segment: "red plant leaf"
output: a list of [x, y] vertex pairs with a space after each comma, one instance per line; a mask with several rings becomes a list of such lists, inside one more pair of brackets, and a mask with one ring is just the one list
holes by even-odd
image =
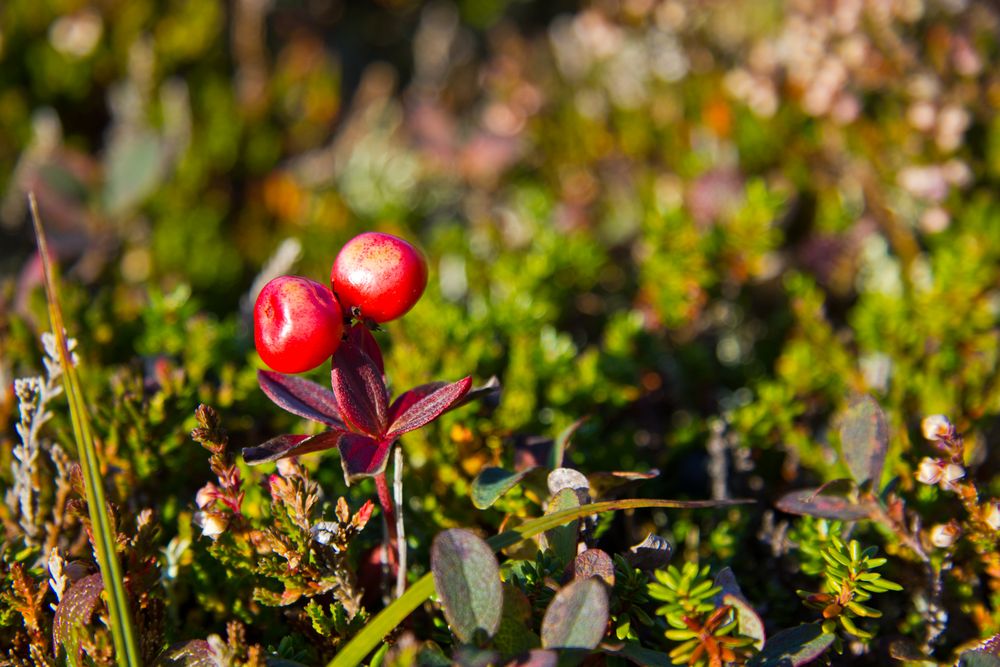
[[425, 384], [419, 385], [408, 390], [399, 395], [392, 403], [389, 410], [389, 422], [392, 423], [404, 412], [415, 403], [447, 385], [449, 383], [442, 381], [436, 381]]
[[245, 462], [250, 465], [271, 462], [284, 458], [332, 448], [338, 445], [339, 441], [347, 435], [344, 431], [336, 430], [330, 430], [313, 436], [299, 435], [281, 435], [271, 439], [260, 445], [242, 449], [242, 455]]
[[376, 340], [370, 330], [362, 323], [358, 323], [347, 330], [348, 340], [370, 357], [378, 369], [380, 373], [384, 375], [384, 362], [380, 348]]
[[471, 387], [471, 377], [467, 377], [454, 383], [446, 385], [413, 402], [395, 418], [389, 428], [387, 438], [393, 439], [407, 432], [415, 430], [434, 420], [464, 397]]
[[873, 501], [863, 498], [856, 501], [843, 497], [821, 493], [822, 489], [803, 489], [786, 494], [776, 502], [776, 506], [781, 510], [791, 514], [812, 516], [820, 518], [849, 521], [855, 521], [870, 518], [875, 508]]
[[53, 624], [53, 650], [57, 657], [60, 653], [60, 648], [64, 649], [70, 663], [76, 664], [80, 662], [83, 648], [80, 635], [88, 624], [101, 600], [101, 594], [104, 588], [101, 573], [87, 575], [75, 582], [65, 593], [56, 609]]
[[334, 355], [331, 375], [333, 391], [345, 422], [355, 430], [372, 438], [379, 439], [385, 434], [388, 421], [388, 392], [378, 367], [364, 351], [349, 341], [344, 341]]
[[344, 434], [339, 443], [342, 464], [346, 480], [348, 484], [359, 479], [376, 476], [385, 470], [392, 441], [391, 439], [377, 440], [358, 434]]
[[336, 428], [346, 430], [335, 395], [329, 390], [316, 383], [297, 377], [270, 371], [259, 370], [258, 375], [258, 382], [263, 392], [277, 405], [292, 414]]
[[[448, 385], [448, 383], [441, 381], [436, 381], [414, 387], [398, 396], [392, 404], [389, 411], [389, 423], [393, 422], [411, 406], [419, 400]], [[459, 400], [450, 405], [445, 411], [452, 410], [477, 400], [499, 393], [500, 389], [500, 383], [495, 376], [489, 379], [484, 385], [472, 388]]]

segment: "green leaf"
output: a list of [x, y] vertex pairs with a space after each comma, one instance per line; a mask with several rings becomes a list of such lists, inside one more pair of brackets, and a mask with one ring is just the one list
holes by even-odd
[[519, 472], [512, 472], [496, 467], [487, 467], [482, 470], [472, 483], [471, 495], [473, 504], [477, 509], [486, 509], [493, 505], [497, 500], [520, 483], [525, 476], [538, 468], [536, 467], [528, 468]]
[[722, 597], [724, 603], [733, 607], [736, 614], [738, 635], [751, 638], [755, 641], [753, 645], [759, 650], [764, 646], [766, 638], [763, 621], [750, 604], [740, 596], [732, 594], [727, 594]]
[[173, 645], [165, 650], [155, 662], [155, 667], [216, 667], [218, 663], [218, 658], [207, 641], [202, 639], [187, 641]]
[[72, 425], [92, 529], [92, 540], [106, 594], [113, 643], [118, 664], [130, 666], [141, 664], [137, 641], [131, 620], [122, 571], [117, 556], [117, 540], [108, 511], [101, 474], [101, 467], [93, 434], [86, 399], [82, 391], [76, 368], [71, 361], [71, 354], [67, 344], [63, 317], [59, 299], [59, 285], [54, 264], [51, 258], [35, 198], [33, 193], [28, 196], [41, 261], [51, 326], [63, 374], [63, 382], [69, 406]]
[[571, 441], [576, 432], [587, 419], [586, 416], [575, 421], [558, 434], [553, 445], [550, 456], [549, 465], [549, 469], [556, 469], [562, 467], [565, 452], [568, 448]]
[[846, 411], [840, 419], [839, 431], [841, 443], [841, 454], [852, 475], [859, 485], [871, 480], [876, 491], [880, 482], [889, 442], [888, 429], [885, 416], [877, 402], [868, 394], [852, 399]]
[[80, 638], [100, 602], [103, 585], [100, 574], [93, 574], [84, 577], [74, 583], [66, 592], [56, 608], [53, 623], [53, 641], [58, 654], [60, 648], [65, 650], [67, 661], [75, 666], [80, 664], [82, 653]]
[[517, 657], [506, 666], [509, 667], [556, 667], [559, 663], [559, 654], [555, 651], [539, 649], [534, 649]]
[[[559, 526], [550, 530], [545, 533], [545, 544], [551, 549], [559, 563], [564, 565], [572, 561], [576, 557], [579, 534], [579, 520], [574, 520], [566, 524]], [[553, 514], [581, 506], [576, 490], [569, 488], [565, 488], [554, 495], [549, 504], [545, 514]]]
[[492, 644], [505, 655], [515, 655], [524, 653], [540, 646], [540, 638], [530, 628], [532, 617], [532, 610], [530, 602], [523, 592], [512, 584], [503, 583], [503, 604], [500, 625]]
[[124, 139], [113, 142], [107, 155], [106, 164], [107, 179], [104, 190], [104, 204], [108, 211], [115, 214], [120, 213], [139, 203], [153, 192], [163, 178], [164, 168], [164, 155], [161, 139], [150, 131], [143, 131]]
[[751, 667], [798, 667], [814, 660], [824, 653], [834, 641], [836, 635], [824, 633], [820, 625], [816, 623], [808, 623], [778, 632], [767, 641], [763, 650], [748, 663]]
[[500, 626], [503, 595], [497, 560], [488, 544], [476, 535], [464, 529], [450, 529], [441, 533], [434, 539], [431, 550], [431, 565], [435, 586], [441, 599], [445, 615], [454, 633], [465, 644], [479, 643], [493, 636]]
[[625, 658], [638, 665], [669, 665], [673, 662], [667, 654], [646, 648], [635, 642], [626, 642], [619, 647], [610, 646], [606, 643], [602, 647], [603, 652], [609, 655], [619, 656]]
[[1000, 658], [984, 650], [977, 649], [963, 652], [960, 656], [957, 665], [959, 667], [1000, 667]]
[[[610, 511], [643, 508], [662, 508], [689, 509], [708, 508], [747, 504], [753, 501], [743, 500], [705, 501], [687, 501], [644, 499], [623, 499], [590, 504], [574, 509], [529, 520], [488, 540], [488, 544], [495, 552], [535, 536], [551, 528], [578, 518]], [[378, 614], [328, 663], [328, 667], [349, 667], [360, 664], [365, 658], [382, 640], [391, 631], [434, 592], [434, 581], [431, 573], [421, 578], [406, 592]]]
[[541, 633], [542, 645], [546, 648], [567, 648], [592, 649], [599, 644], [605, 633], [609, 614], [607, 589], [603, 583], [596, 579], [592, 578], [573, 582], [559, 591], [553, 599], [545, 613], [542, 624]]

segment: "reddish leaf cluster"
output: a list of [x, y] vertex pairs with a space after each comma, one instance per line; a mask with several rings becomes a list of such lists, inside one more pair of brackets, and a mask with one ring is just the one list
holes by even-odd
[[466, 377], [454, 383], [435, 382], [417, 386], [401, 394], [391, 404], [385, 382], [382, 356], [377, 343], [366, 327], [358, 323], [348, 331], [348, 335], [333, 356], [331, 377], [332, 391], [305, 379], [268, 371], [258, 371], [258, 379], [262, 390], [274, 403], [293, 414], [325, 425], [330, 429], [317, 435], [281, 435], [258, 446], [243, 449], [244, 460], [251, 465], [337, 447], [340, 451], [347, 483], [360, 478], [379, 475], [384, 471], [392, 445], [399, 436], [425, 426], [445, 412], [495, 389], [495, 384], [471, 392], [471, 377]]

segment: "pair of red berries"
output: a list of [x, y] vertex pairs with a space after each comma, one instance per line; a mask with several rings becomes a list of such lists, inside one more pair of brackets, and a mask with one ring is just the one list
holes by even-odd
[[331, 272], [331, 289], [310, 279], [294, 276], [281, 276], [270, 281], [260, 292], [254, 307], [255, 346], [262, 359], [270, 368], [283, 373], [299, 373], [317, 367], [334, 354], [343, 337], [345, 322], [353, 316], [379, 323], [391, 321], [408, 312], [421, 297], [427, 282], [427, 264], [422, 254], [405, 240], [385, 233], [368, 232], [353, 238], [341, 250], [334, 261]]

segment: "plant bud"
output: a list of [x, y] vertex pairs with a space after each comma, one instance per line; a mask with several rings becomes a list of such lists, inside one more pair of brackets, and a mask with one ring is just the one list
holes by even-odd
[[203, 510], [212, 504], [218, 499], [219, 495], [218, 489], [213, 483], [209, 482], [198, 491], [196, 497], [196, 503], [199, 508]]

